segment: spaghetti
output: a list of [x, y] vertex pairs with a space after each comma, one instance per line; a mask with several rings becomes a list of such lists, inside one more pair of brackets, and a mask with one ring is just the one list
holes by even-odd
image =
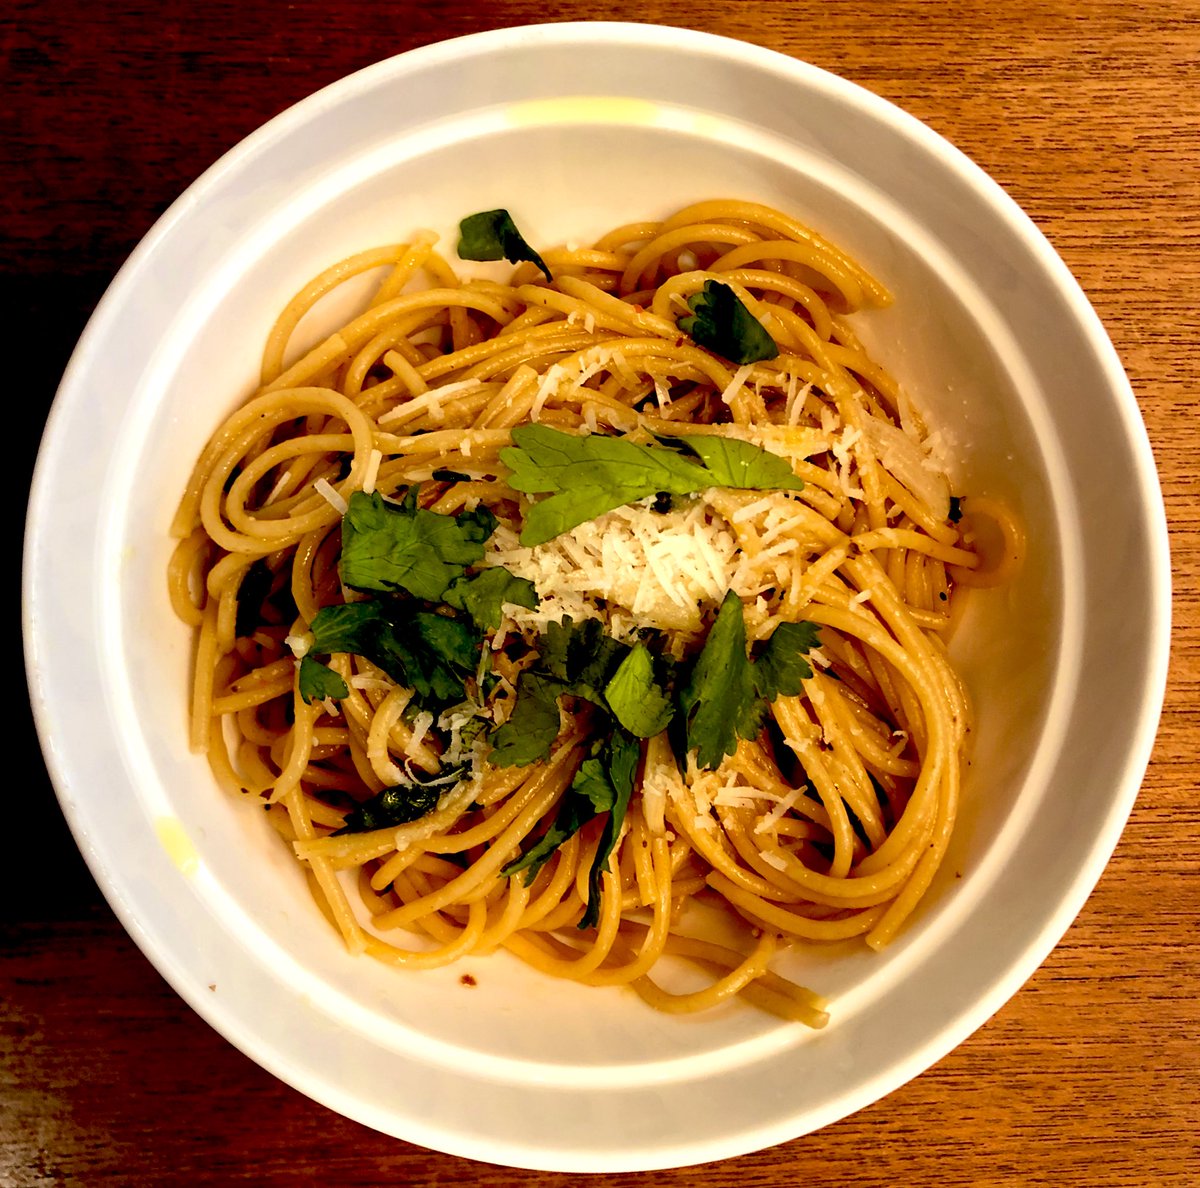
[[[856, 263], [790, 216], [746, 201], [710, 201], [610, 232], [593, 245], [532, 253], [503, 280], [459, 277], [428, 234], [352, 256], [316, 277], [283, 310], [266, 344], [259, 390], [217, 430], [198, 461], [175, 518], [169, 584], [176, 613], [196, 630], [191, 736], [226, 790], [259, 799], [306, 871], [315, 899], [352, 951], [420, 970], [503, 949], [547, 974], [593, 985], [630, 985], [650, 1006], [672, 1013], [704, 1010], [736, 996], [787, 1019], [824, 1026], [824, 1000], [776, 972], [780, 955], [796, 945], [860, 937], [876, 949], [890, 940], [932, 883], [953, 828], [971, 716], [943, 644], [957, 587], [1006, 581], [1021, 557], [1021, 532], [1001, 506], [953, 496], [915, 408], [857, 341], [846, 315], [887, 303], [889, 294]], [[307, 351], [293, 347], [298, 327], [331, 291], [382, 276], [359, 313]], [[747, 361], [701, 334], [706, 295], [719, 295], [770, 344]], [[616, 466], [635, 458], [675, 475], [676, 489], [642, 491]], [[534, 463], [558, 446], [583, 451], [552, 481]], [[554, 499], [574, 514], [542, 534], [529, 529]], [[973, 520], [1001, 541], [985, 558], [972, 542]]]

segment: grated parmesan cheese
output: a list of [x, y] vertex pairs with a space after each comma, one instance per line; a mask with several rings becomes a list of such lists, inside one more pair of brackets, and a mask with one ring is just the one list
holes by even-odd
[[374, 493], [382, 458], [382, 452], [377, 449], [372, 449], [369, 455], [367, 465], [362, 484], [362, 491], [366, 494]]
[[315, 480], [313, 484], [314, 490], [324, 498], [337, 512], [339, 516], [344, 516], [349, 508], [346, 501], [332, 486], [327, 480], [322, 477]]
[[774, 828], [786, 813], [791, 810], [804, 794], [805, 787], [794, 788], [776, 803], [773, 808], [758, 821], [753, 828], [755, 833], [765, 832]]
[[302, 659], [308, 652], [312, 643], [312, 636], [308, 632], [300, 634], [290, 634], [286, 636], [284, 642], [297, 660]]
[[563, 617], [605, 617], [594, 604], [598, 598], [609, 604], [610, 627], [619, 631], [623, 610], [631, 628], [647, 627], [688, 634], [700, 631], [706, 611], [720, 603], [728, 588], [749, 599], [760, 591], [754, 584], [737, 581], [740, 557], [737, 541], [728, 524], [701, 499], [664, 513], [653, 512], [650, 499], [613, 510], [535, 548], [521, 547], [514, 532], [501, 525], [493, 535], [483, 565], [500, 565], [534, 583], [541, 601], [538, 609], [510, 608], [511, 619], [519, 627], [539, 627]]
[[746, 382], [753, 370], [753, 364], [746, 364], [739, 367], [726, 387], [721, 394], [721, 399], [726, 405], [730, 404]]
[[424, 741], [434, 720], [431, 711], [421, 711], [415, 718], [412, 724], [410, 737], [405, 747], [405, 754], [410, 758], [416, 758], [419, 754]]

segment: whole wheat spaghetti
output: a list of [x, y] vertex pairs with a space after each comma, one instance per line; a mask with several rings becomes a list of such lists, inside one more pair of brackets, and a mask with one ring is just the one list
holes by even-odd
[[[939, 867], [954, 825], [971, 710], [943, 646], [960, 586], [1006, 581], [1022, 555], [1021, 531], [1001, 505], [952, 491], [913, 402], [857, 341], [847, 317], [891, 298], [863, 268], [792, 217], [745, 201], [712, 201], [614, 230], [592, 245], [528, 252], [503, 280], [485, 279], [440, 253], [430, 233], [355, 255], [314, 278], [284, 309], [265, 346], [260, 387], [215, 433], [197, 463], [178, 510], [169, 582], [176, 613], [196, 630], [190, 737], [229, 793], [257, 798], [307, 873], [315, 899], [351, 950], [417, 970], [503, 949], [547, 974], [599, 986], [626, 985], [663, 1012], [695, 1012], [737, 997], [783, 1017], [822, 1027], [823, 999], [779, 974], [792, 947], [852, 938], [883, 947], [915, 908]], [[293, 348], [297, 330], [339, 284], [377, 282], [356, 316], [306, 351]], [[985, 521], [1001, 546], [981, 556], [970, 531]]]

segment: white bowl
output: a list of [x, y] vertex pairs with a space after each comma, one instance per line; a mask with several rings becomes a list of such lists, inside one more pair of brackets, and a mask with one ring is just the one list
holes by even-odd
[[[1075, 280], [1033, 225], [981, 171], [923, 125], [863, 90], [800, 62], [734, 41], [646, 25], [565, 23], [480, 34], [405, 54], [344, 79], [275, 119], [216, 164], [164, 215], [116, 278], [77, 348], [52, 410], [36, 473], [24, 564], [27, 659], [36, 720], [62, 805], [91, 870], [134, 939], [179, 993], [229, 1040], [283, 1080], [345, 1115], [415, 1143], [492, 1162], [565, 1171], [653, 1169], [731, 1156], [813, 1131], [881, 1097], [947, 1053], [1013, 994], [1061, 936], [1099, 877], [1130, 810], [1149, 755], [1165, 684], [1170, 577], [1160, 489], [1136, 403], [1110, 344]], [[895, 307], [862, 325], [872, 347], [956, 443], [965, 487], [1011, 498], [1030, 530], [1030, 562], [1011, 589], [975, 595], [953, 645], [978, 710], [979, 729], [961, 822], [941, 877], [911, 923], [884, 954], [849, 944], [804, 958], [806, 980], [833, 999], [833, 1023], [819, 1034], [735, 1006], [708, 1017], [660, 1017], [627, 992], [592, 990], [544, 979], [502, 955], [431, 973], [404, 973], [347, 955], [304, 891], [300, 875], [258, 814], [222, 796], [185, 739], [190, 634], [173, 617], [166, 598], [167, 524], [191, 461], [222, 416], [250, 391], [268, 323], [299, 284], [341, 255], [430, 226], [447, 234], [470, 211], [506, 205], [535, 244], [579, 240], [709, 195], [753, 197], [798, 214], [860, 259], [896, 293]]]

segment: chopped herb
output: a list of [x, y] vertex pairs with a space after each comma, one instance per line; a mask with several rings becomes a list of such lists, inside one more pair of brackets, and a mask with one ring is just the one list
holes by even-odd
[[328, 698], [343, 699], [349, 695], [349, 690], [343, 678], [330, 668], [309, 655], [305, 655], [300, 662], [298, 676], [298, 690], [305, 704], [310, 704], [314, 700], [322, 701]]
[[796, 696], [801, 693], [804, 681], [814, 676], [804, 654], [820, 645], [819, 626], [808, 622], [783, 622], [776, 626], [760, 656], [754, 661], [753, 670], [755, 684], [760, 696], [770, 702], [781, 696]]
[[423, 703], [440, 706], [451, 705], [465, 698], [465, 679], [475, 674], [481, 637], [475, 627], [459, 618], [430, 611], [412, 611], [411, 607], [370, 600], [325, 607], [315, 616], [312, 625], [314, 654], [348, 652], [365, 657], [403, 686], [413, 688]]
[[[596, 804], [598, 796], [612, 795], [607, 817], [589, 875], [589, 892], [586, 910], [578, 925], [580, 929], [594, 927], [598, 921], [602, 875], [607, 868], [631, 798], [640, 754], [640, 744], [618, 728], [602, 748], [595, 768], [589, 770], [585, 777], [587, 794]], [[586, 760], [579, 771], [581, 776], [590, 761]]]
[[561, 682], [532, 671], [526, 671], [518, 678], [516, 701], [509, 717], [492, 735], [491, 764], [500, 767], [525, 766], [546, 759], [561, 727], [557, 698], [566, 691]]
[[[655, 676], [651, 654], [641, 645], [634, 649], [607, 636], [599, 619], [586, 619], [577, 622], [567, 616], [561, 623], [549, 623], [542, 639], [536, 667], [522, 673], [518, 680], [516, 702], [508, 720], [494, 732], [491, 761], [499, 766], [520, 766], [546, 758], [559, 731], [558, 699], [566, 694], [586, 700], [603, 713], [598, 730], [613, 717], [625, 725], [628, 719], [644, 730], [654, 726], [660, 716], [665, 723], [671, 716], [666, 682]], [[639, 658], [618, 680], [621, 671], [640, 647], [650, 668], [648, 675]], [[645, 706], [632, 705], [635, 684], [641, 688]]]
[[608, 813], [589, 874], [589, 891], [586, 909], [578, 927], [582, 929], [595, 926], [598, 920], [602, 877], [607, 867], [631, 797], [640, 751], [638, 741], [618, 727], [609, 735], [596, 740], [560, 803], [554, 819], [547, 831], [515, 861], [500, 873], [507, 877], [524, 871], [526, 884], [530, 883], [544, 864], [560, 846], [590, 821]]
[[796, 477], [790, 464], [783, 458], [740, 439], [713, 435], [688, 435], [678, 439], [698, 455], [714, 480], [710, 485], [729, 488], [759, 490], [801, 490], [804, 482]]
[[724, 757], [735, 750], [738, 737], [749, 739], [756, 735], [762, 720], [762, 708], [755, 694], [755, 685], [746, 648], [746, 636], [741, 601], [731, 590], [724, 598], [716, 619], [680, 693], [680, 705], [686, 725], [687, 750], [696, 752], [698, 764], [704, 768], [716, 768]]
[[444, 601], [451, 607], [466, 611], [481, 629], [493, 631], [499, 628], [503, 615], [503, 605], [509, 604], [531, 609], [536, 608], [539, 602], [535, 585], [527, 579], [517, 577], [500, 565], [484, 569], [470, 577], [461, 577], [454, 580], [444, 593]]
[[494, 529], [496, 518], [484, 507], [454, 517], [419, 508], [414, 485], [399, 506], [388, 503], [377, 493], [353, 492], [342, 525], [341, 575], [346, 584], [356, 589], [377, 592], [406, 591], [419, 598], [440, 601], [447, 587], [483, 556], [483, 545]]
[[501, 450], [501, 459], [511, 472], [510, 484], [520, 492], [549, 494], [549, 498], [536, 502], [526, 514], [520, 539], [525, 546], [537, 545], [617, 507], [651, 496], [684, 495], [719, 486], [739, 486], [748, 489], [802, 490], [803, 485], [786, 461], [748, 443], [725, 441], [723, 446], [714, 446], [710, 437], [686, 436], [676, 440], [698, 456], [689, 458], [670, 446], [640, 444], [625, 438], [599, 434], [577, 435], [530, 423], [511, 430], [515, 446]]
[[962, 507], [961, 498], [952, 494], [949, 498], [949, 505], [948, 520], [952, 523], [958, 523], [962, 515]]
[[803, 654], [819, 643], [818, 629], [809, 623], [783, 624], [777, 627], [758, 660], [753, 662], [747, 654], [745, 628], [741, 600], [731, 590], [726, 596], [701, 651], [694, 662], [678, 697], [685, 725], [685, 750], [695, 751], [698, 765], [711, 770], [736, 749], [738, 738], [753, 739], [761, 727], [767, 703], [782, 695], [796, 695], [812, 672]]
[[419, 820], [435, 808], [443, 792], [450, 785], [444, 777], [452, 775], [457, 777], [463, 774], [465, 767], [456, 767], [441, 774], [436, 785], [416, 781], [400, 784], [384, 789], [346, 814], [343, 826], [334, 832], [334, 836], [393, 827]]
[[319, 610], [311, 625], [313, 640], [310, 651], [317, 654], [344, 652], [366, 655], [371, 648], [375, 632], [386, 625], [382, 603], [372, 600], [328, 606]]
[[552, 279], [550, 271], [540, 256], [528, 243], [521, 234], [508, 211], [503, 208], [476, 213], [465, 218], [459, 224], [460, 237], [457, 250], [463, 260], [486, 261], [505, 259], [515, 264], [521, 261], [530, 261], [540, 269], [548, 280]]
[[693, 294], [687, 301], [692, 314], [679, 319], [678, 326], [698, 344], [739, 365], [776, 358], [779, 353], [778, 347], [764, 326], [756, 319], [730, 286], [716, 280], [707, 280], [702, 290]]
[[653, 658], [645, 646], [639, 643], [629, 651], [604, 689], [604, 697], [607, 705], [622, 727], [635, 737], [648, 738], [666, 729], [674, 713], [674, 706], [668, 693], [656, 681]]
[[549, 623], [541, 646], [540, 663], [544, 669], [562, 683], [565, 690], [601, 706], [604, 700], [604, 689], [629, 651], [628, 645], [619, 642], [606, 633], [600, 620], [589, 618], [577, 622], [568, 616], [558, 623]]
[[437, 468], [432, 471], [431, 477], [436, 481], [451, 483], [465, 482], [472, 481], [471, 476], [461, 472], [448, 469]]

